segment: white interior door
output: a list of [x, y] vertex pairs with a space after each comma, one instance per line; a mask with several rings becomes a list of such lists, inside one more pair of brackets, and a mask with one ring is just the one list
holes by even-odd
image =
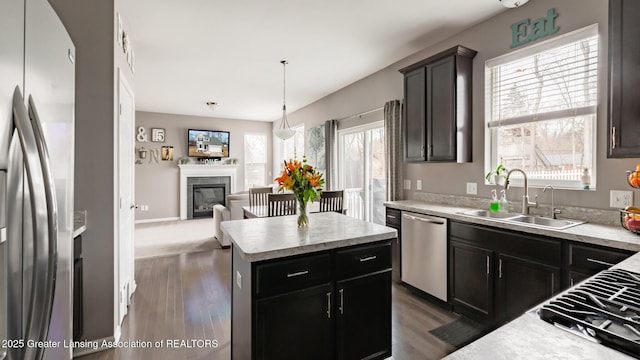
[[134, 145], [135, 110], [134, 93], [120, 70], [119, 71], [118, 112], [118, 140], [118, 192], [119, 200], [118, 223], [118, 255], [117, 259], [118, 267], [118, 318], [120, 325], [126, 313], [130, 297], [135, 288], [134, 271], [134, 212], [135, 208], [134, 201]]

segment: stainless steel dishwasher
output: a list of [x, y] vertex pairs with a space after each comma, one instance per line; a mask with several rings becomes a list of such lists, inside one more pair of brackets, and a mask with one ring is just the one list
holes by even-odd
[[402, 269], [401, 276], [402, 281], [433, 296], [447, 302], [447, 219], [402, 211], [401, 265]]

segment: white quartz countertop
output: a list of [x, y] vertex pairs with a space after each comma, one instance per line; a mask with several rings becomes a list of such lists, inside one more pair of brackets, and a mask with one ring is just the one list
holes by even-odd
[[309, 213], [309, 228], [298, 229], [296, 216], [285, 216], [226, 221], [221, 223], [222, 231], [230, 237], [235, 249], [243, 259], [253, 262], [308, 253], [396, 238], [397, 234], [395, 229], [380, 225], [363, 221], [333, 212]]
[[579, 225], [563, 230], [548, 228], [534, 227], [523, 224], [509, 222], [491, 218], [483, 218], [460, 214], [462, 212], [476, 209], [448, 205], [434, 204], [419, 201], [407, 200], [385, 202], [385, 206], [400, 210], [409, 211], [473, 223], [492, 226], [505, 229], [547, 236], [579, 242], [605, 246], [620, 249], [635, 251], [640, 251], [640, 236], [634, 234], [626, 230], [620, 226], [610, 226], [587, 223]]

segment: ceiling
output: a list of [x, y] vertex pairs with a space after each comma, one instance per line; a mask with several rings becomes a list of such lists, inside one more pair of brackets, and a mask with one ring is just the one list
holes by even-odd
[[[130, 34], [135, 54], [135, 74], [136, 110], [143, 111], [265, 121], [277, 120], [282, 114], [283, 76], [281, 60], [288, 60], [286, 71], [286, 99], [288, 112], [292, 112], [425, 48], [505, 10], [497, 0], [286, 0], [123, 0], [118, 3], [125, 30]], [[218, 102], [219, 106], [213, 112], [204, 104], [208, 101]]]

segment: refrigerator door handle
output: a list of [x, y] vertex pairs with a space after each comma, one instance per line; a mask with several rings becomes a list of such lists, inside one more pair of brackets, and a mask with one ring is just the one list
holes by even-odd
[[[38, 151], [43, 179], [47, 214], [48, 244], [47, 284], [45, 295], [46, 295], [44, 306], [46, 307], [46, 320], [47, 329], [44, 330], [44, 335], [47, 332], [53, 306], [55, 287], [55, 276], [57, 272], [58, 258], [58, 213], [55, 189], [54, 178], [51, 169], [50, 158], [39, 115], [38, 114], [33, 97], [30, 95], [28, 101], [28, 110]], [[46, 340], [46, 336], [41, 339]]]
[[[28, 187], [30, 196], [34, 248], [33, 257], [33, 270], [25, 336], [25, 341], [45, 341], [48, 335], [49, 321], [51, 313], [51, 301], [52, 293], [48, 290], [55, 285], [51, 282], [55, 275], [49, 272], [51, 261], [55, 261], [55, 257], [50, 252], [48, 208], [44, 177], [39, 152], [39, 147], [34, 134], [34, 130], [27, 113], [19, 87], [15, 88], [13, 99], [13, 105], [14, 121], [24, 159], [24, 170], [26, 174], [26, 183]], [[28, 347], [24, 348], [23, 357], [29, 359], [41, 359], [44, 352], [44, 347]]]

